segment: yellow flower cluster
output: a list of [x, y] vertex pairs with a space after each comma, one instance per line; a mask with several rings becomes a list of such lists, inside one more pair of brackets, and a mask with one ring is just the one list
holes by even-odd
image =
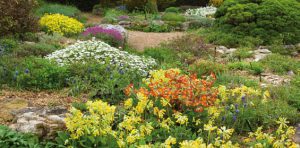
[[111, 125], [114, 119], [114, 115], [116, 107], [108, 105], [108, 104], [101, 101], [97, 101], [93, 102], [89, 101], [86, 104], [89, 112], [86, 115], [79, 110], [75, 108], [71, 108], [70, 112], [65, 119], [67, 129], [71, 134], [71, 138], [73, 139], [77, 139], [83, 136], [92, 134], [94, 136], [102, 136], [111, 133], [112, 129]]
[[276, 131], [276, 135], [272, 134], [263, 133], [262, 131], [262, 127], [259, 127], [256, 132], [252, 133], [250, 133], [248, 138], [244, 139], [244, 142], [249, 143], [254, 143], [254, 147], [259, 148], [269, 147], [280, 148], [288, 147], [291, 148], [298, 148], [299, 146], [292, 140], [294, 135], [295, 135], [295, 129], [294, 127], [290, 127], [286, 124], [290, 123], [284, 118], [279, 118], [279, 120], [275, 122], [280, 125]]
[[70, 17], [59, 14], [45, 14], [39, 21], [39, 23], [42, 28], [46, 29], [47, 32], [52, 33], [57, 33], [61, 35], [72, 35], [77, 34], [83, 31], [84, 27], [84, 25], [75, 19]]
[[226, 86], [222, 86], [222, 85], [218, 87], [218, 89], [219, 95], [221, 99], [221, 101], [226, 101], [231, 98], [235, 98], [237, 101], [241, 101], [241, 98], [245, 96], [250, 97], [263, 97], [263, 100], [261, 101], [267, 101], [269, 99], [270, 95], [271, 94], [267, 91], [264, 91], [264, 92], [260, 90], [245, 86], [243, 86], [231, 89], [226, 88]]
[[[209, 107], [207, 110], [209, 117], [209, 121], [205, 120], [201, 120], [201, 116], [196, 116], [200, 113], [190, 115], [189, 112], [174, 110], [172, 105], [169, 100], [162, 98], [154, 98], [147, 95], [148, 92], [144, 89], [135, 90], [133, 95], [123, 103], [124, 107], [122, 111], [122, 119], [117, 121], [114, 129], [112, 129], [112, 124], [114, 120], [116, 106], [111, 106], [101, 101], [87, 102], [87, 113], [82, 112], [74, 108], [71, 109], [69, 114], [66, 119], [66, 126], [71, 135], [71, 138], [76, 140], [86, 135], [98, 136], [102, 137], [108, 135], [112, 135], [116, 140], [120, 148], [126, 147], [149, 148], [156, 147], [169, 148], [173, 147], [188, 148], [232, 148], [248, 146], [251, 147], [294, 147], [298, 146], [291, 140], [295, 132], [295, 129], [287, 126], [288, 123], [285, 118], [281, 118], [277, 121], [279, 127], [275, 134], [264, 133], [260, 127], [255, 133], [250, 133], [248, 138], [242, 144], [234, 143], [230, 139], [235, 129], [229, 129], [224, 126], [218, 127], [217, 118], [221, 113], [220, 109], [216, 106]], [[225, 96], [229, 96], [226, 93], [240, 96], [242, 94], [252, 94], [269, 97], [268, 93], [262, 93], [253, 89], [245, 87], [237, 88], [232, 90], [228, 90], [224, 87], [220, 87], [219, 90], [224, 90]], [[177, 127], [182, 127], [187, 129], [194, 128], [193, 133], [196, 137], [192, 139], [182, 139], [179, 137], [173, 137], [170, 135], [173, 129], [179, 128]], [[158, 77], [162, 76], [163, 71], [152, 72], [153, 77]], [[159, 139], [158, 134], [163, 133], [165, 139]]]

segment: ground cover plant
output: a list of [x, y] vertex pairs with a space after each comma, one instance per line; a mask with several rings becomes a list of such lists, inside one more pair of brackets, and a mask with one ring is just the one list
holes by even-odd
[[212, 148], [237, 147], [270, 148], [299, 147], [300, 102], [299, 97], [300, 82], [299, 43], [299, 0], [207, 0], [203, 1], [189, 0], [149, 0], [139, 1], [133, 0], [117, 1], [107, 0], [99, 1], [43, 0], [17, 1], [0, 2], [0, 94], [0, 147], [59, 148], [105, 147], [124, 148], [181, 148], [206, 147]]

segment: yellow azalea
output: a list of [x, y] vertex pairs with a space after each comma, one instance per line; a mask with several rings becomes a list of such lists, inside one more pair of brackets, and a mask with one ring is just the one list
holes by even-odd
[[61, 35], [72, 35], [77, 34], [83, 31], [84, 27], [84, 25], [75, 19], [70, 17], [59, 14], [46, 14], [40, 19], [39, 23], [41, 27], [46, 29], [48, 32], [53, 33], [57, 33]]
[[269, 91], [265, 91], [263, 94], [263, 98], [262, 102], [265, 103], [267, 102], [270, 97], [270, 95]]
[[132, 130], [126, 138], [126, 142], [130, 144], [134, 143], [135, 141], [141, 138], [141, 136], [138, 131], [139, 130], [133, 129], [135, 130]]
[[222, 127], [217, 130], [217, 132], [218, 134], [223, 137], [224, 140], [226, 140], [230, 139], [231, 136], [234, 131], [234, 129], [226, 129], [226, 127], [224, 126]]
[[150, 135], [154, 128], [153, 128], [151, 124], [153, 123], [146, 123], [146, 125], [141, 125], [140, 127], [140, 131], [142, 136], [149, 135]]
[[137, 97], [139, 101], [136, 107], [135, 106], [135, 111], [140, 114], [142, 114], [144, 111], [147, 105], [148, 101], [148, 99], [146, 95], [142, 93], [138, 92], [140, 93], [137, 93]]
[[216, 108], [218, 107], [213, 106], [208, 108], [208, 113], [211, 117], [215, 119], [215, 118], [219, 117], [220, 113], [220, 109]]
[[170, 106], [171, 106], [171, 105], [167, 99], [161, 98], [160, 101], [163, 107]]
[[123, 129], [121, 128], [128, 130], [126, 131], [130, 131], [136, 128], [135, 125], [141, 122], [142, 121], [141, 117], [133, 115], [127, 116], [125, 114], [123, 122], [119, 123], [119, 128]]
[[193, 116], [193, 121], [195, 124], [197, 126], [201, 124], [201, 120], [199, 119], [196, 120]]
[[254, 145], [254, 148], [264, 148], [263, 144], [259, 143], [258, 143]]
[[175, 124], [174, 123], [170, 118], [168, 118], [164, 120], [160, 123], [159, 123], [161, 127], [166, 129], [169, 130], [171, 125]]
[[219, 95], [222, 101], [227, 101], [228, 99], [228, 94], [226, 88], [226, 86], [220, 85], [218, 88]]
[[188, 124], [188, 117], [184, 115], [183, 115], [179, 112], [178, 112], [174, 114], [175, 118], [177, 119], [176, 122], [182, 125], [184, 124]]
[[164, 114], [165, 114], [166, 110], [162, 109], [163, 110], [159, 110], [158, 107], [154, 107], [154, 115], [158, 116], [159, 118], [163, 118]]
[[175, 138], [171, 136], [169, 136], [162, 145], [162, 147], [167, 148], [171, 148], [171, 144], [172, 145], [176, 144], [176, 138]]
[[208, 124], [204, 124], [204, 130], [205, 130], [210, 132], [215, 130], [218, 128], [215, 126], [213, 126], [212, 121], [208, 121], [210, 122]]
[[180, 148], [206, 148], [206, 145], [207, 144], [203, 143], [203, 139], [199, 138], [195, 139], [197, 140], [185, 140], [179, 143], [180, 144]]
[[126, 109], [130, 109], [132, 107], [133, 103], [133, 102], [132, 98], [127, 99], [124, 103], [125, 110]]
[[120, 148], [124, 148], [126, 145], [125, 141], [123, 139], [119, 139], [118, 138], [117, 143]]
[[276, 123], [280, 125], [280, 127], [284, 128], [288, 127], [287, 124], [289, 123], [286, 118], [279, 118], [278, 122], [277, 120]]
[[137, 148], [152, 148], [152, 146], [150, 145], [139, 145], [141, 146], [137, 146]]
[[74, 108], [71, 108], [70, 112], [65, 119], [67, 129], [71, 134], [71, 138], [73, 139], [77, 139], [81, 137], [81, 136], [93, 134], [91, 135], [96, 136], [102, 136], [113, 133], [112, 132], [111, 125], [114, 120], [114, 115], [116, 107], [115, 106], [111, 106], [106, 103], [100, 100], [95, 102], [89, 101], [86, 103], [89, 113], [88, 115], [84, 115], [80, 110]]

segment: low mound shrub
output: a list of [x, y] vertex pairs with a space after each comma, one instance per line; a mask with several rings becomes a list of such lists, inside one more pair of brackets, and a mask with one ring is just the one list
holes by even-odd
[[168, 12], [169, 13], [165, 13], [162, 17], [162, 20], [167, 21], [184, 22], [185, 21], [185, 17], [181, 15], [176, 13], [172, 13]]
[[80, 63], [86, 63], [92, 60], [98, 61], [101, 64], [107, 64], [118, 65], [125, 69], [134, 69], [138, 71], [142, 75], [147, 75], [148, 71], [156, 65], [155, 59], [142, 57], [135, 55], [133, 55], [125, 51], [120, 51], [120, 50], [109, 45], [101, 41], [89, 40], [87, 41], [79, 41], [73, 45], [69, 46], [65, 49], [59, 50], [51, 54], [46, 57], [47, 59], [54, 60], [61, 65], [71, 64], [79, 62]]
[[260, 0], [256, 1], [250, 0], [228, 0], [223, 3], [218, 9], [215, 16], [216, 17], [217, 25], [218, 30], [220, 30], [226, 33], [230, 33], [244, 37], [250, 36], [251, 37], [257, 37], [262, 40], [264, 44], [271, 44], [278, 39], [282, 40], [284, 44], [292, 44], [299, 43], [300, 39], [300, 3], [295, 0]]
[[46, 32], [51, 33], [57, 33], [61, 35], [72, 36], [70, 35], [75, 35], [83, 31], [84, 25], [75, 19], [59, 14], [46, 14], [40, 19], [39, 23], [40, 25]]
[[107, 43], [112, 46], [117, 47], [121, 47], [123, 46], [125, 42], [125, 38], [120, 31], [114, 28], [109, 28], [101, 26], [93, 26], [95, 27], [90, 27], [85, 30], [82, 34], [83, 36], [88, 37], [96, 37], [96, 38], [101, 40]]

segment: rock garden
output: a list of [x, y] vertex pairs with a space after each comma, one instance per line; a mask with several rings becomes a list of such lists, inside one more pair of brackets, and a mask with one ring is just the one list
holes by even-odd
[[0, 148], [207, 148], [246, 148], [299, 148], [300, 138], [300, 0], [122, 0], [8, 0], [0, 2]]

